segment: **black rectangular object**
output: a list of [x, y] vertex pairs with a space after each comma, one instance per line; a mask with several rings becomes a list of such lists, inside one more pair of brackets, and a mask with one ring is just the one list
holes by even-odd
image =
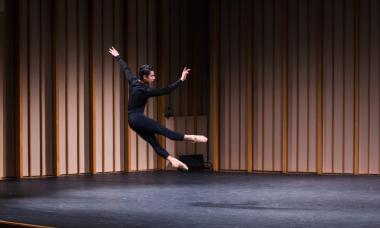
[[204, 163], [203, 155], [181, 155], [180, 154], [179, 159], [187, 165], [190, 170], [200, 170], [205, 168]]

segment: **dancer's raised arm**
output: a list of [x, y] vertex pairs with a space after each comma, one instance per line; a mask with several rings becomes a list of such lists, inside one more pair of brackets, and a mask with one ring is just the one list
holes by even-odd
[[183, 70], [181, 77], [181, 78], [168, 86], [164, 88], [149, 88], [148, 93], [149, 96], [156, 96], [165, 95], [170, 93], [176, 89], [182, 82], [186, 80], [191, 70], [185, 67]]
[[126, 77], [130, 84], [133, 81], [138, 79], [132, 72], [129, 68], [126, 62], [122, 59], [117, 50], [113, 47], [109, 49], [109, 53], [112, 55], [116, 58], [116, 60], [122, 68]]

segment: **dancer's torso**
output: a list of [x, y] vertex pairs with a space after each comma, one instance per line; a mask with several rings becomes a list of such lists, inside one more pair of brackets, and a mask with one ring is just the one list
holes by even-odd
[[143, 83], [137, 80], [134, 80], [130, 85], [130, 89], [128, 105], [128, 114], [130, 115], [136, 113], [144, 113], [145, 106], [149, 97], [148, 94], [149, 87]]

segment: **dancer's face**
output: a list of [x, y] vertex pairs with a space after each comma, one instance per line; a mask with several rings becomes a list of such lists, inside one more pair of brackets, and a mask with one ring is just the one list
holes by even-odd
[[145, 81], [150, 84], [151, 84], [156, 80], [155, 73], [154, 71], [150, 71], [150, 74], [144, 77]]

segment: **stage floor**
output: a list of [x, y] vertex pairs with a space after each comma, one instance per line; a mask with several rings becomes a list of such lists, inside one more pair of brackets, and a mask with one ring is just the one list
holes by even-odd
[[168, 172], [154, 172], [115, 174], [101, 174], [90, 176], [69, 176], [54, 178], [0, 181], [0, 220], [13, 221], [32, 224], [61, 227], [219, 227], [361, 227], [380, 227], [380, 176], [330, 176], [228, 173], [187, 172]]

